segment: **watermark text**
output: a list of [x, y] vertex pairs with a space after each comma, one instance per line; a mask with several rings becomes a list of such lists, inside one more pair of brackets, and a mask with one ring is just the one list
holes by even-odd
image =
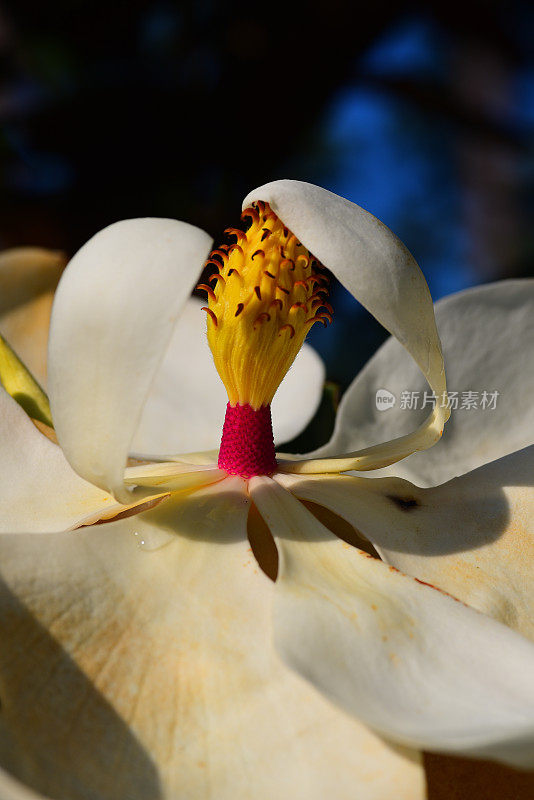
[[435, 408], [437, 404], [447, 407], [452, 410], [475, 410], [490, 411], [496, 409], [500, 394], [499, 390], [465, 391], [452, 391], [439, 396], [429, 391], [402, 391], [398, 397], [386, 388], [376, 390], [375, 401], [377, 409], [384, 411], [394, 407], [398, 400], [400, 410], [412, 410], [430, 408]]

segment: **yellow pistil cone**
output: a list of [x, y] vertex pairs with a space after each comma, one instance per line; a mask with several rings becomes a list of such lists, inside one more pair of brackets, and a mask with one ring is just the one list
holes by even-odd
[[225, 232], [238, 240], [235, 244], [222, 246], [213, 251], [207, 263], [217, 269], [210, 279], [212, 286], [200, 285], [208, 294], [208, 339], [217, 370], [227, 390], [231, 406], [248, 404], [255, 410], [270, 404], [279, 385], [298, 353], [308, 332], [314, 323], [331, 321], [331, 308], [325, 299], [328, 293], [326, 277], [318, 272], [319, 264], [276, 215], [266, 203], [258, 202], [243, 212], [242, 218], [252, 220], [246, 233], [234, 227]]

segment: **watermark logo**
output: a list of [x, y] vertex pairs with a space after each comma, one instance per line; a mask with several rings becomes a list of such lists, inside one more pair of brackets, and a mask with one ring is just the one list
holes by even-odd
[[391, 408], [395, 405], [396, 401], [396, 396], [392, 393], [386, 389], [377, 389], [375, 397], [375, 401], [377, 409], [383, 411], [387, 410]]

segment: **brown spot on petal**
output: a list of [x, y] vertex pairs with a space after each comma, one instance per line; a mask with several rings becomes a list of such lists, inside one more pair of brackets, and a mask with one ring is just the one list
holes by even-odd
[[412, 509], [420, 506], [419, 502], [416, 498], [412, 497], [401, 497], [393, 495], [387, 495], [387, 498], [397, 505], [397, 507], [404, 511], [409, 511]]

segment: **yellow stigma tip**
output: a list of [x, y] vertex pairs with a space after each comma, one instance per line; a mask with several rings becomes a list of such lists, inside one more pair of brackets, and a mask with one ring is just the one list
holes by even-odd
[[238, 242], [212, 250], [207, 263], [217, 267], [217, 272], [208, 279], [215, 282], [212, 289], [205, 284], [200, 286], [208, 295], [208, 314], [213, 324], [208, 324], [208, 339], [218, 372], [226, 387], [230, 404], [251, 405], [255, 410], [270, 403], [279, 385], [301, 347], [313, 323], [331, 321], [331, 306], [321, 312], [327, 292], [324, 276], [315, 271], [319, 265], [291, 231], [287, 229], [266, 203], [259, 201], [243, 212], [242, 219], [250, 225], [245, 232], [237, 228], [227, 228], [226, 234]]

